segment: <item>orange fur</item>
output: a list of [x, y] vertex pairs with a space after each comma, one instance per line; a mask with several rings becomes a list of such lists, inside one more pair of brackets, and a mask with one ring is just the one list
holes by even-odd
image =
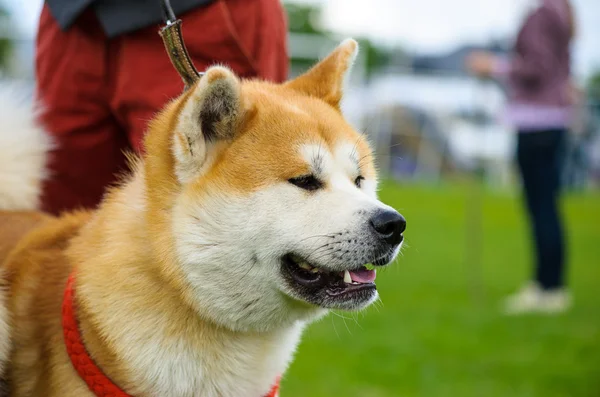
[[[74, 268], [77, 276], [75, 284], [78, 320], [86, 347], [100, 368], [118, 385], [132, 395], [142, 396], [152, 394], [153, 387], [130, 361], [118, 341], [124, 325], [135, 321], [137, 331], [127, 335], [133, 342], [126, 347], [133, 353], [143, 345], [145, 333], [159, 328], [167, 340], [174, 338], [195, 351], [202, 351], [210, 373], [211, 363], [222, 360], [223, 346], [240, 338], [240, 334], [198, 316], [199, 305], [178, 264], [172, 230], [172, 210], [177, 200], [200, 200], [209, 195], [224, 192], [231, 196], [244, 196], [308, 171], [306, 162], [298, 156], [298, 146], [309, 143], [332, 149], [342, 140], [355, 145], [365, 177], [376, 178], [368, 143], [346, 123], [339, 110], [343, 76], [356, 49], [356, 42], [347, 42], [307, 74], [287, 84], [278, 85], [257, 81], [241, 81], [239, 96], [241, 109], [233, 115], [236, 123], [216, 126], [234, 129], [232, 137], [224, 135], [211, 145], [209, 168], [189, 184], [182, 184], [175, 172], [177, 160], [171, 148], [180, 146], [182, 159], [197, 155], [178, 128], [180, 117], [188, 101], [204, 100], [194, 97], [194, 87], [169, 104], [150, 124], [145, 143], [146, 155], [134, 164], [134, 174], [120, 186], [110, 191], [97, 211], [69, 214], [57, 219], [38, 214], [0, 214], [0, 259], [6, 257], [2, 265], [9, 291], [8, 307], [12, 317], [11, 339], [13, 346], [8, 374], [13, 396], [81, 397], [91, 395], [86, 386], [73, 369], [64, 349], [61, 326], [61, 304], [66, 278]], [[255, 359], [257, 368], [267, 367], [274, 347], [262, 334], [249, 332], [243, 335], [263, 353]], [[216, 80], [228, 82], [229, 73], [214, 68], [200, 84], [213, 84]]]

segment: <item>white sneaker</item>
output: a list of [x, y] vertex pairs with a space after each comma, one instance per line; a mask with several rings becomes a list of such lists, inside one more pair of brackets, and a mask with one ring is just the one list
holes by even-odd
[[570, 293], [562, 288], [557, 290], [549, 291], [541, 291], [538, 303], [538, 311], [547, 314], [557, 314], [562, 313], [566, 311], [570, 308], [572, 303], [572, 299]]
[[506, 298], [503, 304], [503, 310], [505, 314], [514, 315], [532, 312], [537, 310], [538, 301], [540, 296], [541, 290], [537, 284], [538, 283], [530, 282], [522, 288], [516, 293]]
[[561, 313], [569, 309], [571, 305], [571, 298], [569, 293], [563, 289], [559, 289], [551, 291], [545, 291], [541, 289], [537, 283], [530, 282], [518, 292], [505, 300], [503, 309], [505, 314], [511, 315], [515, 315], [535, 312], [539, 312], [547, 314], [556, 314]]

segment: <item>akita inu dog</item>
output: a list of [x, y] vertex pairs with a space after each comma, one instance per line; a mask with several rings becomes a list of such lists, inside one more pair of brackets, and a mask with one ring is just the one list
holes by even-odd
[[376, 173], [367, 140], [345, 121], [340, 110], [343, 82], [357, 51], [357, 42], [348, 39], [307, 73], [282, 85], [258, 81], [241, 81], [226, 67], [212, 66], [198, 82], [170, 104], [150, 123], [145, 143], [146, 153], [133, 163], [132, 176], [108, 192], [98, 211], [72, 213], [56, 218], [37, 213], [5, 212], [0, 215], [3, 269], [9, 322], [10, 352], [5, 370], [12, 396], [76, 397], [89, 396], [196, 396], [259, 397], [276, 394], [277, 379], [286, 371], [305, 325], [325, 314], [328, 309], [360, 310], [376, 300], [375, 272], [364, 265], [385, 266], [398, 255], [406, 222], [398, 212], [376, 199]]

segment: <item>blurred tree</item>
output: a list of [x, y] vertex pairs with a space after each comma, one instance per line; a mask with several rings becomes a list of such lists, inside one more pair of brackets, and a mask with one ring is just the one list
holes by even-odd
[[589, 100], [591, 103], [595, 112], [600, 113], [600, 70], [596, 70], [591, 76], [588, 81], [587, 86], [587, 92]]
[[8, 68], [9, 59], [12, 48], [12, 44], [11, 40], [9, 36], [10, 16], [8, 11], [0, 1], [0, 73]]
[[[334, 32], [331, 32], [325, 29], [319, 24], [321, 9], [319, 5], [309, 4], [302, 4], [286, 2], [284, 4], [287, 13], [289, 30], [290, 34], [304, 34], [328, 37], [336, 36]], [[359, 42], [362, 55], [365, 58], [366, 76], [369, 77], [375, 72], [389, 65], [394, 57], [392, 56], [397, 52], [403, 52], [399, 49], [391, 50], [376, 45], [369, 39], [362, 37], [354, 37]], [[298, 59], [292, 58], [292, 63], [296, 66], [302, 66], [304, 69], [312, 65], [314, 60]]]
[[[355, 39], [357, 40], [364, 55], [366, 60], [366, 73], [367, 79], [375, 72], [382, 69], [390, 64], [393, 58], [391, 51], [378, 46], [368, 39], [359, 37]], [[401, 51], [397, 49], [396, 51]]]
[[320, 27], [316, 25], [319, 18], [321, 9], [319, 7], [312, 5], [299, 4], [286, 2], [284, 5], [288, 16], [288, 28], [290, 32], [297, 33], [303, 33], [324, 35], [327, 33]]

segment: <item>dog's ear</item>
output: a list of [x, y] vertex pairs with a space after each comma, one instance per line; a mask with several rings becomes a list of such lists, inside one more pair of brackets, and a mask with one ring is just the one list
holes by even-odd
[[224, 67], [215, 66], [208, 69], [205, 74], [196, 85], [192, 87], [181, 110], [174, 134], [173, 149], [176, 161], [176, 172], [180, 182], [185, 182], [198, 175], [207, 161], [211, 148], [221, 142], [232, 139], [239, 124], [242, 112], [241, 97], [241, 83], [232, 71]]
[[339, 105], [342, 98], [344, 81], [350, 70], [358, 52], [358, 43], [352, 39], [347, 39], [340, 44], [336, 49], [325, 58], [304, 74], [285, 84], [290, 88], [308, 95], [320, 98], [334, 107], [339, 109]]

